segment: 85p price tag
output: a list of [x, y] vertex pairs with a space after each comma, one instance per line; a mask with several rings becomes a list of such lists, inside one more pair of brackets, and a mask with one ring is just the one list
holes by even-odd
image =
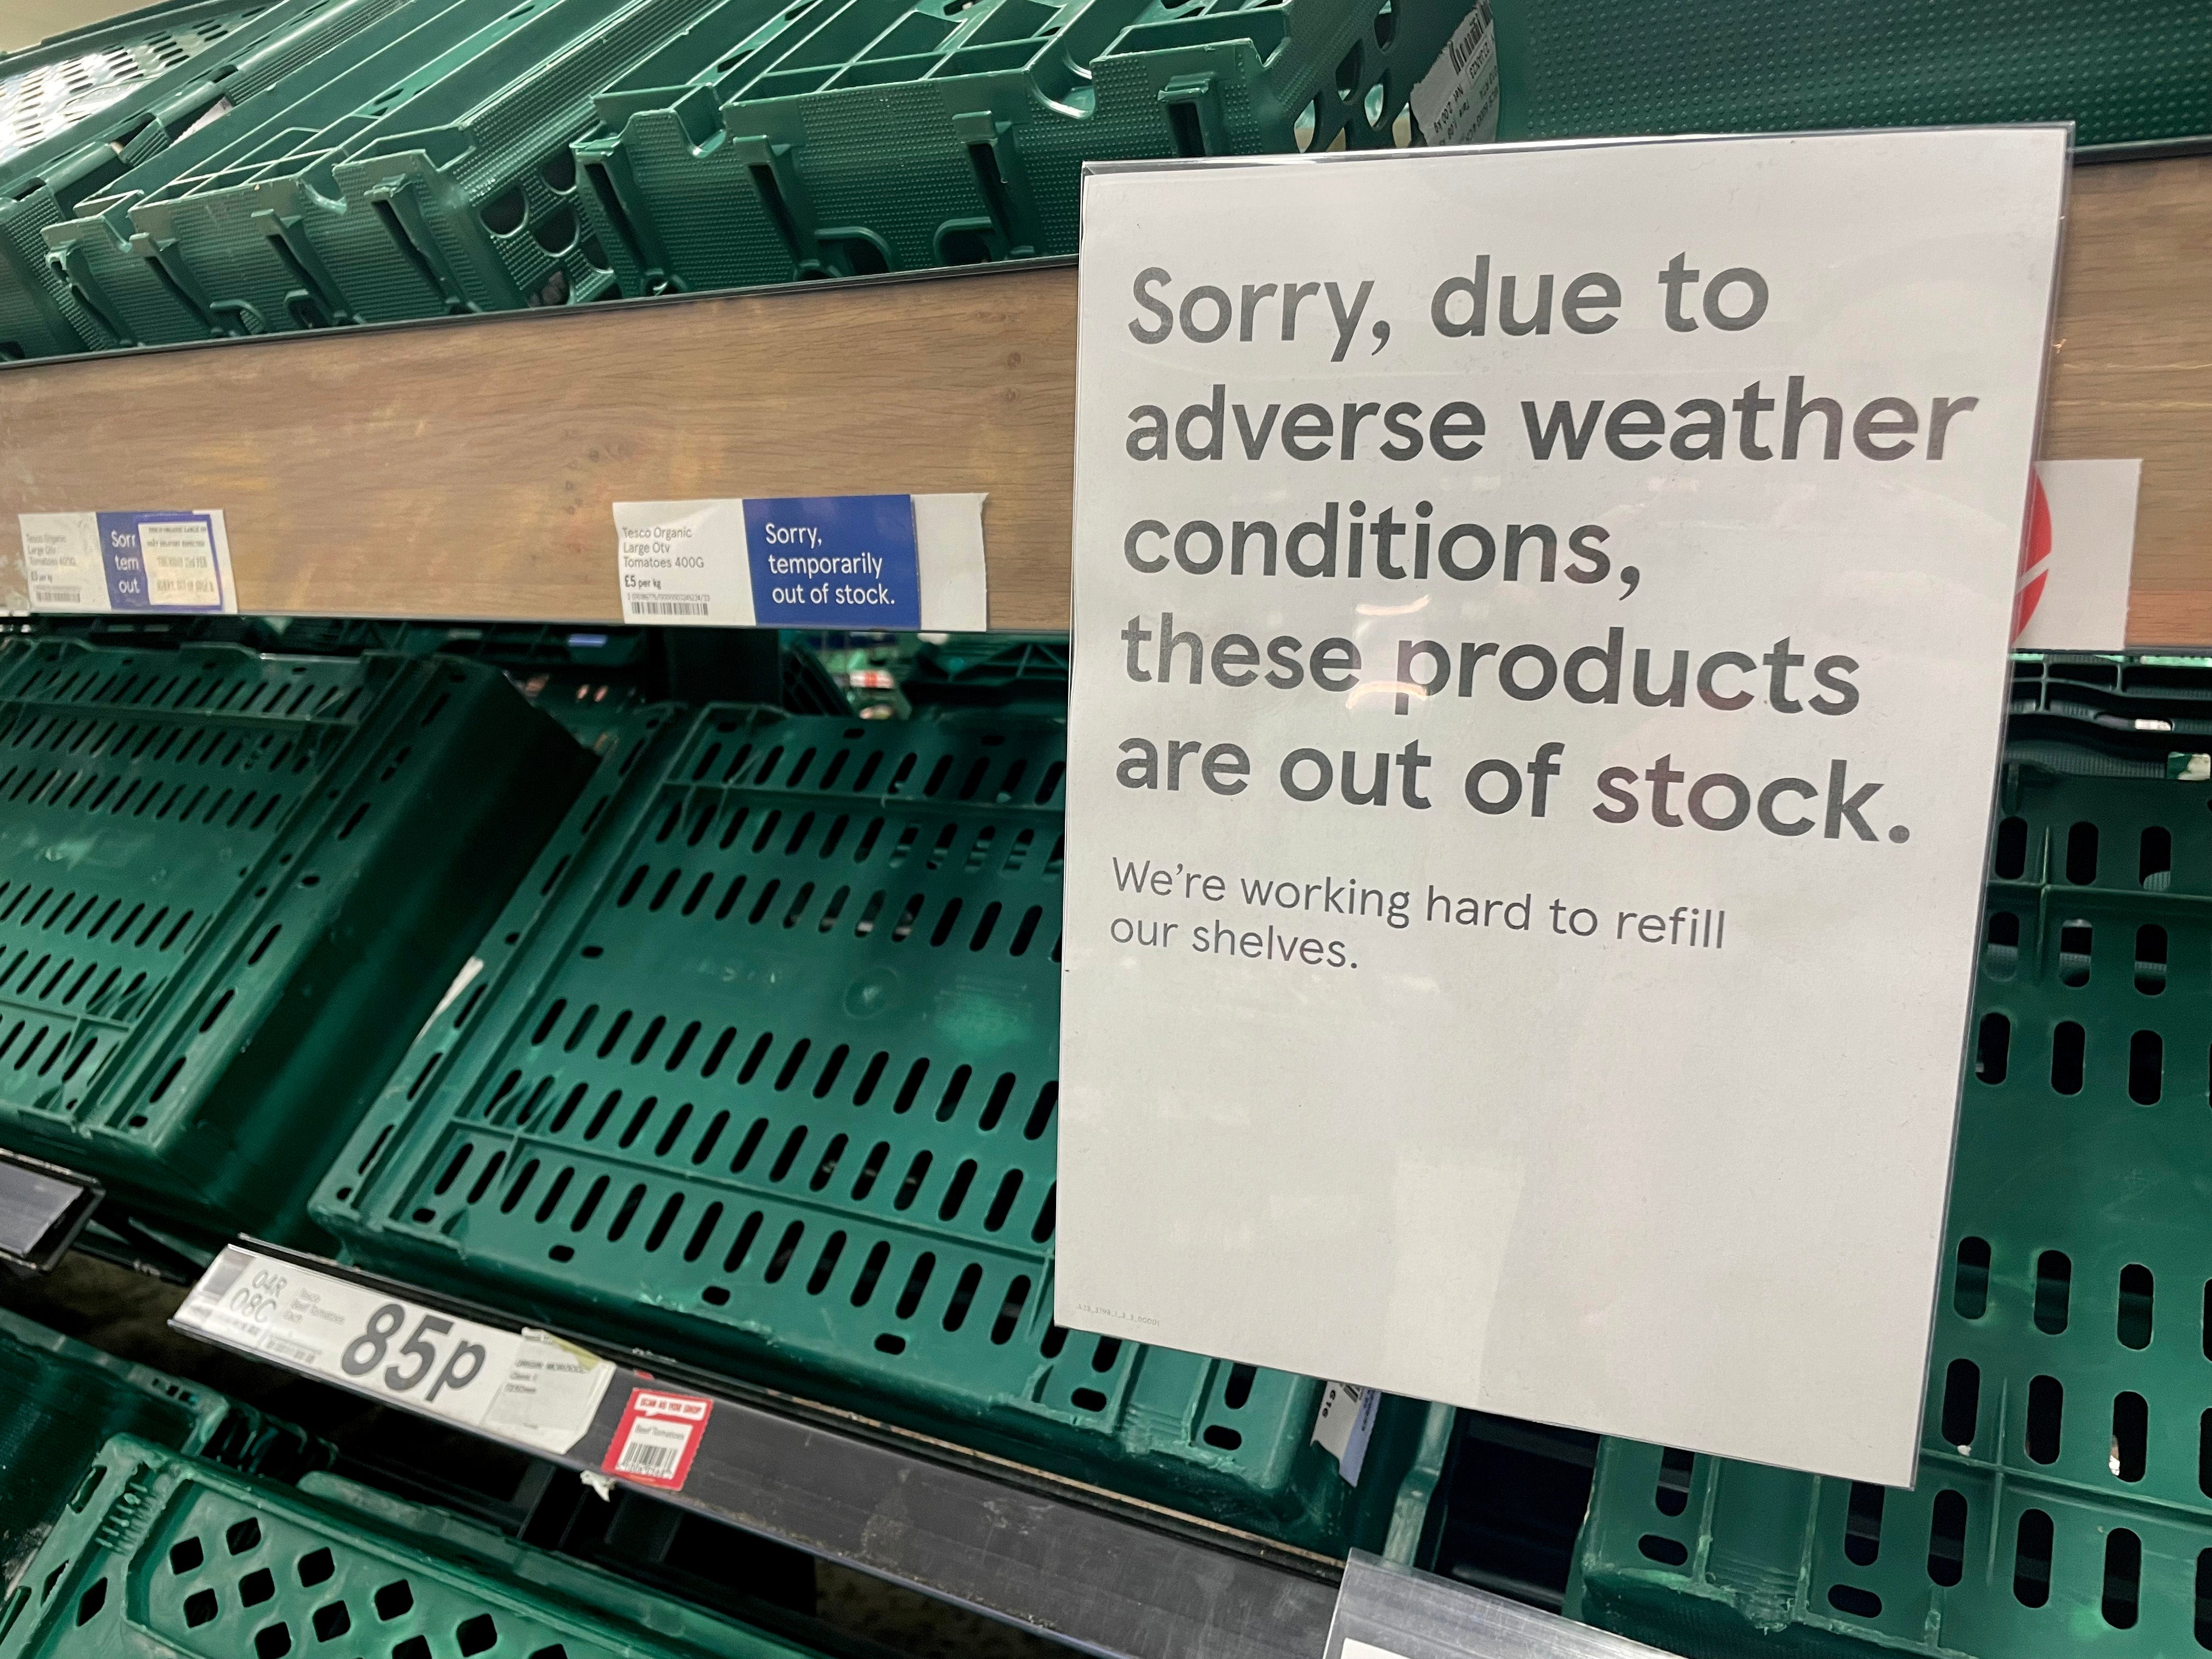
[[349, 1378], [401, 1397], [415, 1397], [426, 1409], [439, 1407], [442, 1397], [472, 1420], [480, 1421], [483, 1412], [460, 1407], [465, 1395], [471, 1408], [489, 1399], [489, 1391], [471, 1389], [483, 1376], [491, 1345], [480, 1338], [505, 1334], [461, 1322], [416, 1309], [397, 1300], [383, 1302], [368, 1316], [362, 1330], [340, 1352], [339, 1370]]
[[175, 1318], [179, 1327], [413, 1410], [556, 1455], [567, 1452], [586, 1428], [615, 1371], [611, 1364], [540, 1332], [505, 1330], [436, 1311], [336, 1277], [232, 1245], [213, 1263]]

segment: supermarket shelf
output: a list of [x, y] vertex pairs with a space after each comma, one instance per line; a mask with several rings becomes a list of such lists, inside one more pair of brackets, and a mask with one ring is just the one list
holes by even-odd
[[984, 491], [994, 626], [1065, 627], [1073, 438], [1075, 283], [1070, 261], [962, 276], [878, 279], [514, 313], [27, 362], [0, 367], [0, 605], [23, 604], [16, 514], [180, 501], [225, 510], [241, 611], [265, 614], [617, 623], [612, 502], [726, 496]]
[[2212, 155], [2079, 167], [2075, 171], [2057, 327], [2057, 363], [2047, 396], [2044, 451], [2049, 459], [2142, 459], [2143, 463], [2128, 636], [2130, 644], [2212, 644], [2212, 308], [2203, 302], [2203, 273], [2212, 267]]
[[[588, 1346], [618, 1366], [584, 1436], [557, 1458], [521, 1439], [486, 1437], [569, 1468], [596, 1474], [606, 1461], [635, 1386], [708, 1394], [715, 1403], [681, 1492], [659, 1493], [668, 1503], [1118, 1659], [1310, 1659], [1322, 1650], [1335, 1601], [1338, 1564], [882, 1425], [596, 1342]], [[515, 1320], [310, 1255], [255, 1243], [240, 1248], [285, 1267], [357, 1285], [416, 1307], [514, 1332]], [[176, 1328], [283, 1366], [285, 1358], [198, 1322], [189, 1301]], [[356, 1390], [384, 1404], [419, 1410], [409, 1399], [367, 1387]], [[325, 1372], [298, 1365], [304, 1374], [331, 1382]]]
[[[617, 500], [889, 491], [984, 491], [994, 628], [1065, 628], [1073, 464], [1075, 270], [1057, 261], [244, 340], [0, 366], [0, 605], [21, 592], [16, 514], [151, 507], [224, 508], [243, 610], [262, 613], [609, 622], [618, 617], [610, 506]], [[2144, 459], [2130, 640], [2142, 644], [2212, 643], [2212, 322], [2201, 288], [2212, 260], [2212, 156], [2186, 156], [2076, 169], [2045, 441], [2051, 457]]]

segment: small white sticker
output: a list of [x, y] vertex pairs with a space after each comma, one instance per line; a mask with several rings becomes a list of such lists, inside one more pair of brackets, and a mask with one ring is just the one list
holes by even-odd
[[1410, 94], [1411, 106], [1429, 145], [1449, 145], [1491, 142], [1496, 137], [1499, 102], [1499, 72], [1491, 0], [1479, 0]]
[[1349, 1484], [1358, 1485], [1382, 1395], [1379, 1390], [1332, 1381], [1326, 1385], [1311, 1437], [1338, 1460], [1342, 1478]]
[[232, 1245], [217, 1256], [172, 1322], [177, 1327], [404, 1407], [556, 1455], [567, 1453], [588, 1428], [617, 1369], [611, 1363], [538, 1331], [511, 1332], [422, 1308], [370, 1288]]
[[616, 1368], [591, 1352], [541, 1330], [523, 1329], [503, 1386], [486, 1413], [483, 1426], [489, 1431], [557, 1453], [567, 1452], [593, 1419]]
[[142, 520], [138, 527], [139, 550], [145, 568], [147, 599], [153, 609], [221, 610], [223, 592], [210, 522], [204, 517]]
[[665, 1479], [673, 1472], [690, 1443], [695, 1431], [692, 1425], [640, 1417], [635, 1420], [617, 1464], [616, 1473], [643, 1475], [653, 1479]]

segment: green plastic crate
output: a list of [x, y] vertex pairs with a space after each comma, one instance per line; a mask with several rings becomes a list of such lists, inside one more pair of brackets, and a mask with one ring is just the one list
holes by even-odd
[[931, 711], [987, 708], [1065, 713], [1070, 671], [1070, 645], [1066, 635], [1015, 637], [994, 634], [958, 636], [942, 644], [926, 644], [916, 654], [899, 688], [915, 708]]
[[269, 1444], [272, 1432], [258, 1413], [207, 1389], [113, 1357], [0, 1309], [0, 1588], [13, 1583], [64, 1500], [74, 1492], [87, 1465], [112, 1436], [127, 1432], [187, 1453], [216, 1457], [234, 1464], [252, 1462]]
[[2212, 19], [2203, 0], [2102, 0], [2102, 3], [2053, 5], [2044, 0], [1870, 0], [1856, 4], [1773, 3], [1765, 0], [1492, 0], [1500, 67], [1499, 137], [1511, 139], [2072, 119], [2080, 146], [2098, 147], [2212, 135]]
[[0, 357], [43, 356], [117, 344], [121, 337], [94, 302], [53, 266], [45, 232], [74, 217], [127, 176], [156, 165], [179, 143], [204, 148], [239, 125], [229, 118], [305, 64], [338, 49], [374, 18], [395, 9], [403, 0], [285, 0], [274, 6], [199, 5], [171, 9], [155, 20], [144, 14], [66, 38], [68, 52], [100, 51], [111, 64], [130, 61], [161, 70], [93, 114], [56, 129], [0, 163]]
[[232, 645], [153, 651], [108, 650], [65, 639], [14, 640], [0, 646], [0, 1142], [94, 1175], [132, 1208], [217, 1231], [299, 1237], [301, 1200], [581, 784], [589, 757], [489, 669], [454, 660], [266, 657]]
[[1316, 1547], [1384, 1541], [1398, 1501], [1424, 1507], [1443, 1442], [1425, 1405], [1390, 1401], [1357, 1492], [1310, 1438], [1320, 1382], [1057, 1328], [1051, 1320], [1064, 727], [1045, 720], [870, 722], [718, 706], [691, 714], [665, 705], [641, 712], [483, 945], [480, 983], [422, 1037], [317, 1192], [311, 1211], [353, 1260], [568, 1328], [598, 1333]]
[[473, 0], [442, 6], [421, 0], [401, 16], [420, 27], [336, 80], [245, 146], [234, 144], [106, 215], [128, 218], [130, 250], [151, 264], [164, 305], [115, 299], [138, 341], [236, 335], [592, 300], [611, 288], [599, 249], [580, 232], [569, 144], [590, 125], [591, 96], [712, 3], [708, 0]]
[[376, 1659], [444, 1659], [480, 1654], [502, 1659], [805, 1659], [806, 1649], [670, 1599], [574, 1560], [513, 1542], [482, 1526], [327, 1475], [308, 1474], [295, 1490], [258, 1480], [125, 1436], [112, 1440], [88, 1469], [46, 1544], [0, 1608], [0, 1659], [281, 1659], [287, 1655], [376, 1656]]
[[[530, 15], [494, 0], [404, 0], [381, 5], [381, 15], [343, 51], [303, 61], [240, 118], [195, 135], [82, 202], [75, 218], [48, 228], [46, 239], [76, 294], [118, 342], [137, 344], [349, 320], [338, 276], [305, 228], [307, 217], [331, 214], [338, 194], [328, 162], [366, 142], [378, 120], [507, 38]], [[132, 216], [141, 204], [151, 204], [153, 229], [142, 227]], [[380, 216], [368, 213], [369, 228], [390, 242]]]
[[0, 57], [0, 167], [111, 106], [138, 87], [189, 61], [269, 8], [266, 3], [242, 5], [216, 0], [211, 3], [156, 6], [46, 40], [33, 46]]
[[[74, 215], [45, 231], [52, 264], [112, 343], [131, 345], [190, 340], [231, 331], [250, 333], [267, 329], [272, 307], [285, 327], [339, 320], [336, 279], [303, 231], [296, 188], [279, 185], [235, 218], [232, 227], [256, 240], [203, 246], [191, 264], [175, 237], [143, 231], [131, 217], [136, 206], [250, 183], [282, 167], [307, 140], [364, 125], [356, 114], [365, 102], [386, 95], [455, 52], [496, 13], [490, 0], [364, 0], [374, 12], [345, 47], [301, 60], [237, 117], [193, 134], [78, 203]], [[251, 270], [272, 264], [283, 272], [282, 283], [254, 302], [230, 301], [230, 265], [240, 261]]]
[[2017, 671], [1974, 1019], [1974, 1075], [1966, 1082], [1917, 1487], [1893, 1491], [1610, 1440], [1603, 1443], [1569, 1606], [1587, 1621], [1701, 1659], [1900, 1651], [1997, 1658], [2081, 1651], [2130, 1659], [2200, 1651], [2212, 1642], [2212, 1146], [2204, 1121], [2212, 1034], [2212, 674], [2197, 666], [2074, 659], [2023, 664]]
[[1466, 10], [1456, 0], [726, 0], [595, 100], [602, 131], [576, 146], [585, 215], [626, 295], [777, 283], [799, 276], [910, 269], [1076, 251], [1079, 173], [1085, 160], [1238, 154], [1407, 142], [1407, 98]]

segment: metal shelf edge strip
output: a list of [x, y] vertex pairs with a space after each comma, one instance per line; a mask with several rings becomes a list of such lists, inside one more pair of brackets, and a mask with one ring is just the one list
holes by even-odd
[[[1325, 1578], [1031, 1490], [707, 1390], [714, 1404], [680, 1491], [646, 1490], [671, 1504], [776, 1540], [1114, 1659], [1312, 1659], [1326, 1641], [1337, 1591]], [[483, 1427], [469, 1431], [529, 1455], [598, 1477], [637, 1387], [694, 1393], [690, 1383], [617, 1364], [589, 1426], [563, 1455]], [[452, 1303], [319, 1260], [257, 1246], [231, 1245], [200, 1282], [224, 1286], [259, 1266], [365, 1290], [407, 1304], [410, 1328], [423, 1310], [452, 1310]], [[453, 1426], [452, 1419], [401, 1395], [348, 1382], [210, 1327], [198, 1290], [171, 1322], [180, 1332]]]

